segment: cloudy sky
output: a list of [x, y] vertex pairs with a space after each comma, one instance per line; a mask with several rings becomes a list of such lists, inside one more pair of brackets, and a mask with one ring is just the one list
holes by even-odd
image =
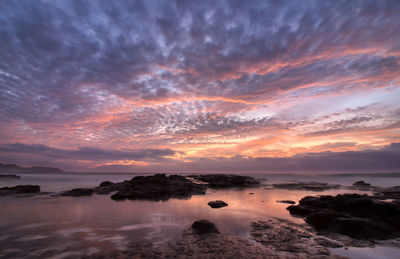
[[323, 170], [400, 170], [400, 7], [400, 1], [355, 1], [142, 1], [14, 0], [0, 2], [0, 162], [24, 165], [56, 166], [69, 171], [261, 172]]

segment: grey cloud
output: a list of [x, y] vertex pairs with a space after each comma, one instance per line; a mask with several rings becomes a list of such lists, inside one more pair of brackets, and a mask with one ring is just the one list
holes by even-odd
[[16, 143], [14, 144], [0, 144], [0, 152], [4, 155], [15, 154], [13, 155], [25, 154], [42, 157], [43, 158], [67, 160], [88, 160], [94, 162], [118, 160], [136, 160], [141, 161], [158, 159], [159, 160], [166, 156], [172, 156], [176, 154], [176, 152], [170, 149], [148, 149], [126, 150], [113, 150], [88, 147], [81, 147], [75, 150], [55, 148], [44, 145]]

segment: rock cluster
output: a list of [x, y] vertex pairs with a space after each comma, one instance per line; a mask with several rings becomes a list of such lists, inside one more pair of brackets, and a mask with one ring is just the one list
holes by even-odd
[[100, 186], [94, 189], [94, 193], [104, 194], [113, 192], [114, 191], [118, 191], [110, 197], [115, 200], [133, 199], [154, 200], [167, 200], [170, 198], [188, 198], [196, 194], [205, 194], [206, 187], [199, 184], [194, 183], [183, 176], [175, 175], [166, 176], [165, 174], [157, 174], [150, 176], [138, 176], [131, 179], [131, 180], [118, 183], [106, 182], [102, 182]]
[[40, 193], [40, 186], [36, 185], [16, 185], [18, 186], [10, 187], [6, 187], [0, 188], [0, 196], [5, 196], [19, 194], [29, 194]]
[[77, 197], [82, 196], [91, 196], [93, 193], [93, 189], [85, 188], [76, 188], [71, 190], [63, 192], [59, 195], [64, 196], [73, 196]]
[[345, 194], [335, 196], [325, 195], [316, 197], [310, 196], [302, 198], [297, 206], [292, 205], [287, 208], [291, 214], [304, 216], [307, 223], [313, 226], [318, 230], [340, 233], [354, 238], [375, 240], [380, 239], [385, 239], [400, 236], [400, 223], [398, 219], [400, 218], [400, 203], [397, 201], [387, 202], [381, 201], [372, 196], [353, 194]]
[[[162, 246], [155, 246], [148, 242], [138, 242], [130, 244], [128, 250], [124, 251], [117, 250], [106, 253], [99, 253], [82, 257], [88, 259], [119, 258], [119, 259], [138, 258], [191, 258], [195, 259], [224, 258], [237, 258], [256, 259], [283, 258], [287, 259], [291, 258], [302, 259], [316, 258], [321, 259], [342, 259], [342, 257], [330, 254], [328, 247], [339, 247], [342, 245], [328, 239], [319, 237], [314, 238], [308, 231], [300, 229], [301, 227], [288, 222], [282, 222], [274, 220], [266, 222], [257, 222], [252, 224], [251, 236], [247, 237], [217, 233], [215, 225], [207, 220], [198, 220], [193, 223], [192, 228], [183, 232], [181, 239], [170, 242]], [[205, 233], [198, 233], [198, 228], [205, 229]]]

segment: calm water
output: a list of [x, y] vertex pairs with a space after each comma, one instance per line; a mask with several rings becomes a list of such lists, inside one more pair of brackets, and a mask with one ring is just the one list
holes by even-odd
[[[302, 224], [302, 219], [291, 216], [286, 210], [287, 204], [277, 203], [277, 200], [288, 199], [296, 201], [307, 195], [335, 194], [355, 191], [343, 190], [333, 190], [321, 192], [281, 190], [267, 190], [262, 187], [242, 190], [209, 190], [206, 195], [194, 196], [189, 199], [174, 199], [164, 202], [138, 201], [127, 201], [117, 202], [110, 199], [109, 195], [95, 195], [91, 197], [54, 197], [47, 195], [24, 198], [0, 197], [1, 208], [0, 213], [0, 258], [75, 258], [81, 255], [116, 249], [126, 249], [131, 241], [140, 240], [149, 240], [157, 245], [179, 238], [182, 230], [187, 229], [195, 219], [206, 218], [215, 223], [221, 232], [249, 236], [249, 222], [257, 220], [263, 220], [273, 217], [283, 218]], [[119, 174], [65, 174], [61, 175], [35, 174], [21, 174], [22, 180], [0, 182], [0, 186], [13, 186], [19, 184], [38, 184], [44, 192], [57, 192], [79, 187], [95, 187], [103, 180], [120, 181], [132, 178], [135, 175]], [[400, 185], [400, 178], [392, 177], [381, 178], [375, 177], [340, 177], [328, 176], [324, 177], [298, 176], [264, 176], [256, 175], [255, 177], [268, 179], [264, 183], [268, 185], [272, 183], [296, 180], [303, 181], [317, 180], [322, 182], [337, 183], [350, 186], [355, 180], [364, 180], [375, 185], [384, 186]], [[400, 249], [382, 247], [377, 248], [337, 249], [338, 253], [356, 258], [366, 258], [365, 256], [373, 254], [375, 258], [399, 258]], [[226, 201], [230, 206], [220, 209], [212, 209], [206, 204], [211, 200], [220, 199]]]

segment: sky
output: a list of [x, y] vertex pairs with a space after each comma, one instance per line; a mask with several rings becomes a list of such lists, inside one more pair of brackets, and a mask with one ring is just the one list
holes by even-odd
[[307, 1], [156, 1], [0, 0], [0, 162], [31, 166], [55, 166], [67, 171], [110, 172], [237, 172], [245, 173], [303, 171], [400, 171], [400, 0]]

